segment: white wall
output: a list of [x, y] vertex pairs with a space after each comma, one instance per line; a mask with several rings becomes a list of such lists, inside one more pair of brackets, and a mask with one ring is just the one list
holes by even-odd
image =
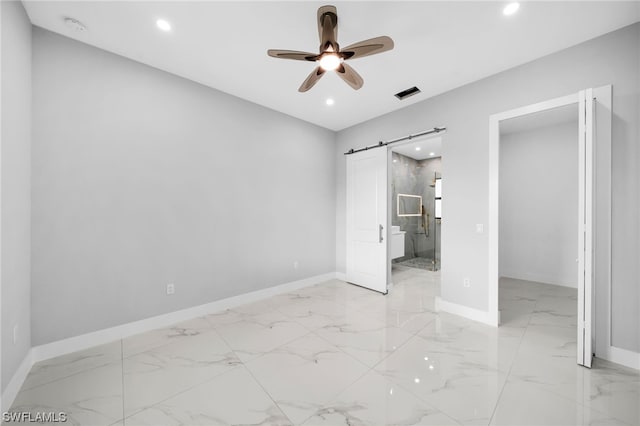
[[499, 260], [500, 276], [522, 279], [577, 288], [578, 222], [578, 127], [576, 106], [576, 121], [501, 135], [500, 142], [500, 163]]
[[[30, 325], [30, 218], [31, 202], [30, 198], [31, 150], [31, 25], [21, 3], [17, 1], [1, 1], [0, 5], [1, 11], [1, 59], [2, 71], [1, 86], [1, 139], [0, 145], [1, 241], [0, 274], [2, 309], [1, 327], [2, 339], [2, 390], [3, 392], [30, 348], [31, 342]], [[17, 342], [13, 342], [13, 327], [18, 326]]]
[[[33, 344], [40, 344], [328, 272], [335, 271], [335, 202], [334, 133], [229, 95], [35, 27], [33, 37], [34, 126], [33, 155]], [[166, 296], [166, 284], [175, 283], [176, 295]]]
[[[443, 138], [443, 190], [447, 195], [443, 208], [442, 239], [442, 296], [445, 301], [484, 311], [488, 310], [488, 234], [476, 234], [475, 224], [488, 224], [488, 177], [489, 115], [573, 93], [586, 88], [613, 84], [612, 195], [612, 314], [612, 344], [640, 353], [640, 288], [638, 284], [640, 257], [640, 230], [638, 218], [640, 191], [640, 158], [638, 154], [640, 88], [640, 24], [636, 24], [473, 83], [339, 132], [337, 138], [335, 157], [337, 163], [336, 268], [342, 273], [345, 269], [345, 162], [343, 153], [347, 150], [417, 132], [437, 126], [447, 126], [447, 131]], [[471, 279], [471, 288], [465, 288], [462, 281], [466, 276]]]

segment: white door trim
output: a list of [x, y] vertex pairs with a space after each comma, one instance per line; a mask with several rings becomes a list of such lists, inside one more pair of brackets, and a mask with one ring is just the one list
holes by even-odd
[[594, 347], [596, 356], [640, 370], [640, 354], [629, 352], [636, 355], [629, 357], [625, 356], [619, 357], [620, 350], [612, 345], [611, 338], [612, 311], [611, 306], [611, 244], [612, 216], [611, 208], [612, 204], [611, 194], [612, 164], [611, 148], [612, 132], [612, 86], [608, 85], [594, 89], [593, 95], [596, 100], [594, 106], [595, 138], [597, 142], [595, 146], [595, 203], [594, 220], [596, 224], [596, 232], [594, 236], [595, 257], [594, 266], [594, 288], [595, 342]]

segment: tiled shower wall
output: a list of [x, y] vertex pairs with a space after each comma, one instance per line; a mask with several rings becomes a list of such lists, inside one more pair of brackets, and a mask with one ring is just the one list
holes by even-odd
[[[435, 192], [435, 173], [441, 178], [441, 157], [418, 161], [392, 151], [393, 164], [392, 171], [392, 225], [399, 225], [402, 231], [406, 231], [405, 238], [405, 256], [394, 260], [396, 262], [407, 260], [416, 257], [424, 257], [432, 259], [435, 250], [439, 259], [440, 253], [440, 224], [436, 224], [434, 217], [435, 210], [434, 206]], [[397, 206], [397, 194], [421, 195], [425, 213], [423, 217], [398, 217]]]

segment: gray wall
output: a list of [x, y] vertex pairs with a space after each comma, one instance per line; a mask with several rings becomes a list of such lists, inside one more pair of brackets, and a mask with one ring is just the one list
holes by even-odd
[[577, 288], [578, 229], [578, 124], [576, 107], [576, 121], [502, 135], [500, 141], [500, 155], [499, 260], [500, 276], [509, 277]]
[[[35, 27], [33, 35], [34, 132], [33, 145], [33, 345], [48, 342], [328, 272], [335, 271], [335, 193], [334, 133], [223, 93]], [[166, 284], [175, 283], [176, 295], [166, 296]]]
[[[443, 166], [447, 174], [442, 186], [447, 201], [443, 203], [442, 246], [442, 297], [447, 301], [482, 310], [488, 308], [488, 234], [476, 234], [475, 223], [488, 224], [489, 115], [571, 93], [586, 88], [613, 84], [612, 197], [612, 313], [612, 342], [615, 346], [640, 352], [640, 290], [638, 283], [640, 256], [638, 213], [640, 190], [640, 159], [638, 151], [640, 87], [640, 23], [620, 30], [454, 90], [339, 132], [337, 138], [335, 157], [337, 168], [336, 269], [341, 272], [345, 270], [345, 162], [343, 154], [346, 150], [413, 133], [437, 126], [447, 126], [443, 139]], [[463, 277], [470, 277], [471, 288], [463, 288]]]
[[[30, 304], [30, 232], [31, 201], [30, 197], [31, 149], [31, 24], [20, 2], [1, 1], [1, 48], [2, 62], [1, 95], [2, 103], [0, 155], [1, 185], [1, 244], [0, 275], [2, 308], [2, 392], [4, 390], [28, 351], [31, 343]], [[17, 325], [18, 329], [17, 342], [13, 344], [13, 329]]]

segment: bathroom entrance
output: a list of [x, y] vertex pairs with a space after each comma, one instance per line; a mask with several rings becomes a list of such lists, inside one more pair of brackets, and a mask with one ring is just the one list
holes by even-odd
[[391, 231], [389, 256], [393, 266], [414, 268], [437, 272], [440, 268], [440, 260], [442, 209], [442, 137], [432, 137], [395, 146], [391, 149], [390, 186], [391, 201], [390, 206]]

